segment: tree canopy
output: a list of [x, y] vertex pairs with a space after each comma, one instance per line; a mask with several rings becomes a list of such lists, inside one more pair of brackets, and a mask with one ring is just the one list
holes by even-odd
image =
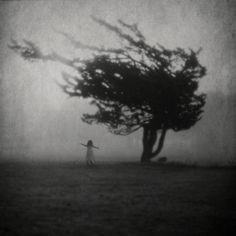
[[[70, 34], [62, 33], [76, 48], [87, 50], [94, 52], [90, 59], [75, 58], [70, 60], [54, 53], [44, 55], [39, 48], [32, 42], [24, 40], [24, 45], [20, 45], [17, 41], [13, 40], [9, 47], [18, 53], [24, 58], [31, 61], [37, 60], [52, 61], [58, 61], [73, 68], [78, 72], [78, 76], [73, 76], [66, 73], [62, 73], [65, 83], [60, 85], [64, 92], [71, 96], [73, 96], [91, 99], [91, 104], [97, 106], [97, 111], [93, 114], [84, 114], [82, 120], [90, 124], [94, 123], [98, 123], [106, 125], [110, 132], [121, 135], [127, 135], [143, 127], [143, 148], [142, 161], [146, 162], [157, 155], [163, 147], [166, 131], [170, 129], [177, 131], [188, 129], [201, 119], [201, 116], [205, 102], [206, 95], [197, 93], [199, 81], [206, 73], [206, 68], [199, 63], [198, 56], [201, 50], [195, 51], [191, 49], [186, 50], [181, 48], [172, 49], [168, 49], [159, 44], [153, 45], [148, 44], [144, 36], [141, 32], [136, 24], [131, 25], [119, 20], [117, 26], [111, 24], [103, 20], [97, 18], [93, 18], [97, 23], [116, 34], [123, 44], [118, 48], [107, 48], [88, 45], [76, 40]], [[156, 142], [158, 146], [153, 150]]]

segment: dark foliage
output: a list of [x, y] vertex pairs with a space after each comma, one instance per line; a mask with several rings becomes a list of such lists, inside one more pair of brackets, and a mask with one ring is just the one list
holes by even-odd
[[[188, 129], [196, 123], [201, 117], [203, 107], [205, 103], [205, 94], [197, 94], [199, 79], [203, 77], [206, 73], [206, 69], [198, 62], [198, 55], [200, 51], [186, 50], [179, 48], [172, 50], [167, 49], [159, 44], [151, 46], [147, 43], [145, 38], [136, 25], [129, 25], [120, 20], [118, 27], [111, 24], [100, 19], [94, 18], [96, 22], [113, 32], [123, 41], [123, 45], [119, 48], [101, 48], [94, 46], [87, 45], [77, 41], [68, 34], [62, 33], [75, 47], [94, 52], [92, 58], [85, 60], [77, 59], [69, 60], [55, 53], [44, 55], [40, 51], [32, 42], [25, 41], [25, 46], [19, 45], [16, 41], [12, 41], [10, 48], [20, 53], [23, 58], [30, 60], [34, 60], [38, 59], [45, 60], [59, 61], [76, 69], [81, 78], [75, 77], [65, 73], [62, 74], [66, 84], [60, 85], [64, 92], [71, 96], [75, 96], [92, 99], [91, 104], [95, 105], [98, 109], [95, 114], [84, 114], [82, 120], [90, 124], [94, 123], [100, 123], [106, 125], [111, 132], [121, 135], [127, 135], [143, 127], [143, 148], [142, 161], [147, 162], [161, 152], [167, 130], [171, 129], [177, 131]], [[153, 150], [157, 139], [158, 144], [155, 150]]]

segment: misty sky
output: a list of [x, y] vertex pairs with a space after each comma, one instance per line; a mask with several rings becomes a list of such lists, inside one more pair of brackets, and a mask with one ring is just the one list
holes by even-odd
[[20, 1], [0, 2], [0, 106], [1, 110], [0, 125], [0, 143], [1, 153], [5, 155], [23, 157], [32, 159], [41, 158], [76, 159], [80, 160], [84, 159], [85, 150], [79, 143], [92, 139], [101, 149], [96, 153], [98, 158], [102, 160], [139, 160], [142, 148], [141, 143], [141, 131], [126, 137], [111, 135], [104, 126], [88, 125], [80, 120], [81, 114], [95, 110], [89, 106], [87, 101], [66, 97], [54, 82], [61, 79], [61, 71], [74, 72], [59, 63], [30, 63], [25, 61], [8, 48], [11, 38], [20, 40], [25, 39], [34, 41], [46, 52], [56, 51], [61, 54], [70, 57], [77, 56], [82, 57], [87, 55], [82, 51], [76, 51], [65, 38], [55, 31], [61, 31], [69, 33], [81, 41], [87, 44], [110, 47], [119, 45], [116, 36], [94, 22], [90, 16], [96, 16], [114, 24], [120, 19], [128, 23], [137, 23], [150, 44], [158, 42], [168, 48], [182, 47], [197, 50], [202, 46], [203, 50], [200, 55], [200, 61], [207, 69], [207, 74], [200, 83], [199, 91], [208, 93], [203, 119], [190, 130], [176, 133], [168, 132], [162, 155], [166, 155], [170, 159], [180, 159], [189, 161], [204, 160], [216, 161], [221, 160], [231, 160], [236, 155], [235, 109], [236, 81], [235, 83], [236, 61], [235, 39], [236, 27], [235, 19], [236, 5], [233, 0], [194, 0], [159, 0], [141, 1], [109, 0], [91, 1], [87, 0], [69, 1]]

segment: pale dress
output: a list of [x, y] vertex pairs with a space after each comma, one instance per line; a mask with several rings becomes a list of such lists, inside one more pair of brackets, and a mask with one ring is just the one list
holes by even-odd
[[93, 150], [93, 147], [91, 146], [87, 146], [86, 161], [88, 164], [94, 164], [95, 162]]

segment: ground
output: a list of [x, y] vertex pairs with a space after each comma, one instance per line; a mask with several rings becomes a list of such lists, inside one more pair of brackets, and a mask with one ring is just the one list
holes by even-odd
[[236, 206], [234, 201], [236, 197], [236, 191], [234, 183], [236, 171], [232, 169], [210, 168], [189, 168], [152, 165], [144, 165], [132, 163], [100, 164], [90, 169], [81, 163], [64, 162], [58, 163], [43, 163], [0, 163], [0, 235], [76, 235], [80, 236], [87, 235], [129, 235], [209, 235], [213, 233], [217, 235], [229, 235], [230, 230], [235, 230], [236, 214]]

